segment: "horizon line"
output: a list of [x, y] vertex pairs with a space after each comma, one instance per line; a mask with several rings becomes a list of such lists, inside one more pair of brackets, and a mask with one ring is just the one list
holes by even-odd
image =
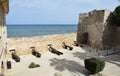
[[8, 25], [79, 25], [77, 24], [5, 24]]

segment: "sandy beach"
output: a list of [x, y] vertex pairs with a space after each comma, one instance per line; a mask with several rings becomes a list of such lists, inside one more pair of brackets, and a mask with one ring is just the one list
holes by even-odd
[[32, 53], [31, 52], [30, 46], [31, 47], [35, 47], [37, 51], [42, 52], [40, 53], [48, 51], [48, 46], [46, 45], [51, 44], [52, 44], [53, 47], [57, 49], [61, 49], [62, 47], [62, 42], [64, 42], [68, 44], [69, 45], [73, 45], [73, 41], [76, 41], [76, 34], [74, 33], [71, 34], [67, 34], [55, 35], [42, 36], [30, 37], [16, 38], [8, 38], [7, 41], [8, 57], [11, 53], [10, 54], [9, 50], [14, 49], [15, 49], [18, 55], [24, 55]]
[[[73, 41], [77, 40], [76, 39], [76, 34], [66, 34], [62, 35], [59, 35], [43, 36], [24, 38], [9, 38], [7, 41], [8, 45], [8, 53], [7, 60], [12, 62], [12, 69], [7, 70], [7, 76], [90, 76], [90, 75], [87, 69], [85, 69], [84, 63], [84, 59], [94, 57], [98, 57], [97, 52], [90, 47], [86, 45], [83, 46], [85, 47], [77, 47], [73, 46]], [[119, 70], [120, 72], [120, 64], [119, 59], [120, 61], [120, 55], [116, 54], [115, 55], [105, 56], [100, 56], [101, 59], [105, 60], [106, 65], [104, 69], [98, 76], [118, 76], [120, 75]], [[20, 62], [15, 62], [11, 57], [11, 52], [9, 52], [10, 49], [15, 49], [17, 53], [20, 57]], [[48, 51], [48, 44], [52, 44], [54, 48], [63, 53], [64, 54], [59, 56]], [[30, 46], [31, 48], [32, 46], [36, 47], [36, 52], [37, 50], [40, 54], [41, 52], [41, 57], [39, 58], [36, 57], [31, 54]], [[66, 42], [69, 45], [73, 47], [73, 49], [72, 51], [68, 50], [62, 48], [62, 42]], [[40, 65], [40, 67], [32, 69], [28, 68], [31, 62], [35, 62], [35, 63]], [[90, 53], [89, 54], [89, 50], [94, 50]], [[106, 53], [103, 52], [105, 51], [101, 52], [101, 55]], [[115, 70], [112, 70], [113, 69]]]
[[120, 76], [120, 4], [120, 0], [110, 1], [105, 0], [104, 2], [101, 0], [0, 0], [0, 76]]

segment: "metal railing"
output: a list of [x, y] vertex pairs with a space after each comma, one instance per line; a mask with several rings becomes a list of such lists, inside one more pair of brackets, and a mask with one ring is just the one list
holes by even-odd
[[103, 56], [107, 56], [116, 54], [120, 54], [120, 46], [118, 47], [116, 47], [106, 50], [93, 51], [91, 51], [91, 50], [87, 52], [88, 54], [86, 55], [89, 55], [91, 57], [96, 57]]

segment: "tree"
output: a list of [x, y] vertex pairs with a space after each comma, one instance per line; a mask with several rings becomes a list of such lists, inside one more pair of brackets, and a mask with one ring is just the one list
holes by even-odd
[[[116, 25], [116, 26], [120, 26], [120, 6], [117, 6], [114, 11], [113, 13], [112, 11], [112, 23]], [[119, 0], [119, 1], [120, 1], [120, 0]]]

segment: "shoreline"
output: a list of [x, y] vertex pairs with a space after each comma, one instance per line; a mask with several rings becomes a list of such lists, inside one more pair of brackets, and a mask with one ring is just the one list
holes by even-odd
[[8, 56], [11, 56], [11, 52], [9, 52], [9, 50], [14, 49], [15, 49], [18, 55], [23, 55], [30, 54], [31, 52], [31, 51], [30, 47], [34, 47], [37, 49], [35, 50], [42, 53], [43, 52], [49, 51], [48, 50], [48, 46], [46, 45], [51, 44], [52, 44], [52, 46], [56, 49], [61, 49], [62, 47], [62, 42], [68, 43], [67, 44], [72, 46], [73, 45], [73, 41], [76, 41], [76, 33], [72, 33], [70, 34], [60, 34], [52, 35], [38, 36], [28, 37], [14, 38], [7, 38], [7, 46]]
[[57, 34], [45, 35], [33, 36], [20, 37], [7, 37], [7, 39], [16, 39], [29, 38], [33, 38], [38, 37], [42, 37], [55, 36], [65, 35], [72, 34], [76, 34], [76, 32], [74, 33], [69, 33], [61, 34]]

